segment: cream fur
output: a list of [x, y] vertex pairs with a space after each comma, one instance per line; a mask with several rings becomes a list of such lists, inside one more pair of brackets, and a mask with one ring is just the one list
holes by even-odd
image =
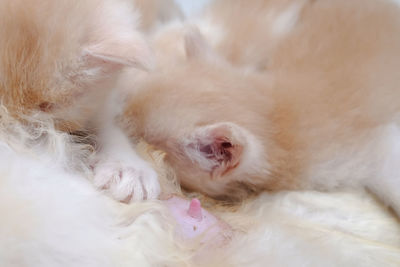
[[[217, 32], [222, 28], [222, 39], [212, 48], [193, 26], [169, 25], [156, 34], [153, 44], [159, 52], [157, 70], [153, 73], [134, 78], [137, 89], [124, 77], [125, 86], [132, 88], [132, 97], [125, 111], [126, 127], [131, 135], [138, 135], [168, 154], [167, 160], [176, 170], [178, 178], [184, 187], [218, 198], [240, 199], [256, 191], [302, 189], [333, 190], [340, 188], [368, 188], [395, 210], [399, 211], [400, 195], [397, 189], [400, 185], [397, 140], [399, 136], [395, 134], [400, 110], [398, 88], [400, 81], [397, 71], [400, 60], [400, 8], [389, 1], [253, 1], [221, 1], [212, 5], [204, 15], [206, 22], [215, 21]], [[237, 126], [229, 129], [219, 129], [220, 134], [196, 135], [200, 130], [231, 123]], [[250, 157], [246, 152], [251, 148], [247, 144], [250, 137], [261, 152]], [[214, 34], [211, 34], [211, 43], [215, 41]], [[251, 133], [243, 137], [245, 131]], [[250, 167], [248, 161], [254, 161]], [[392, 140], [389, 146], [387, 140]]]
[[95, 186], [101, 189], [105, 189], [116, 199], [128, 202], [132, 200], [153, 199], [159, 195], [160, 191], [156, 173], [135, 152], [133, 146], [115, 124], [115, 118], [121, 104], [118, 100], [119, 90], [114, 90], [116, 81], [121, 71], [127, 67], [149, 70], [152, 66], [152, 53], [144, 37], [138, 30], [138, 15], [130, 0], [56, 0], [36, 0], [22, 1], [18, 0], [10, 2], [4, 1], [0, 3], [0, 92], [1, 102], [12, 115], [25, 123], [29, 123], [32, 118], [44, 120], [53, 119], [58, 129], [70, 133], [88, 133], [95, 137], [97, 153], [92, 163], [94, 172], [93, 179]]
[[[367, 194], [356, 192], [328, 193], [306, 192], [285, 192], [272, 195], [264, 194], [244, 204], [237, 209], [212, 207], [213, 202], [203, 201], [234, 228], [235, 235], [231, 243], [219, 250], [208, 251], [200, 261], [194, 262], [190, 259], [193, 252], [175, 241], [172, 234], [174, 225], [164, 206], [157, 201], [133, 203], [128, 206], [117, 203], [98, 192], [86, 181], [87, 167], [85, 159], [90, 152], [90, 147], [78, 145], [65, 134], [55, 131], [50, 121], [36, 120], [36, 128], [25, 128], [8, 116], [7, 110], [1, 109], [0, 146], [0, 212], [3, 216], [0, 222], [0, 265], [5, 267], [42, 266], [188, 266], [306, 266], [400, 266], [400, 229], [394, 217]], [[137, 147], [158, 171], [162, 192], [180, 194], [173, 174], [164, 161], [165, 154], [142, 143]], [[381, 133], [387, 137], [387, 145], [392, 147], [390, 140], [396, 136], [397, 129], [391, 125]], [[155, 100], [153, 108], [158, 107]]]

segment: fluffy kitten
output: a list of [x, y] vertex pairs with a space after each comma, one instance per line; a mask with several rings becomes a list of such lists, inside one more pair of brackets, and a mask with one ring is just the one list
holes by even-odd
[[[235, 199], [262, 190], [309, 189], [330, 190], [346, 187], [367, 187], [400, 213], [400, 129], [398, 124], [400, 76], [397, 71], [400, 67], [400, 14], [398, 6], [388, 1], [330, 1], [286, 1], [276, 6], [274, 1], [264, 1], [267, 8], [243, 9], [249, 11], [233, 18], [246, 24], [249, 19], [262, 23], [249, 46], [270, 47], [260, 52], [262, 60], [247, 68], [253, 60], [241, 61], [235, 64], [246, 68], [237, 68], [218, 56], [195, 29], [185, 30], [174, 24], [155, 36], [159, 67], [157, 72], [147, 75], [125, 77], [124, 83], [127, 87], [138, 86], [132, 93], [132, 98], [125, 112], [125, 126], [131, 135], [140, 135], [148, 142], [168, 152], [168, 161], [175, 169], [182, 184], [186, 187], [216, 197]], [[234, 35], [238, 23], [229, 28], [229, 23], [219, 29], [219, 34], [218, 47], [225, 47], [227, 60], [234, 62], [229, 56], [231, 37], [243, 47], [238, 52], [241, 58], [246, 59], [247, 40], [243, 31]], [[243, 4], [244, 1], [229, 1], [230, 5]], [[267, 70], [252, 74], [248, 69]]]
[[100, 148], [96, 161], [94, 183], [101, 188], [107, 188], [114, 197], [120, 200], [130, 200], [132, 195], [137, 199], [158, 197], [159, 189], [156, 174], [147, 164], [137, 156], [131, 147], [129, 141], [113, 123], [116, 102], [106, 102], [120, 72], [124, 67], [147, 68], [151, 67], [151, 53], [141, 34], [136, 29], [136, 18], [129, 0], [17, 0], [15, 1], [1, 1], [0, 7], [0, 95], [2, 104], [10, 114], [27, 124], [32, 119], [48, 118], [53, 119], [58, 129], [69, 132], [91, 130], [98, 135]]

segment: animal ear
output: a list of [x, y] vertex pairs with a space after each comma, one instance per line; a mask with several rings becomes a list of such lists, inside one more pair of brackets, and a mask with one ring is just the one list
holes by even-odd
[[128, 66], [144, 70], [150, 70], [153, 66], [153, 55], [148, 45], [144, 39], [140, 34], [119, 37], [113, 37], [99, 41], [87, 46], [83, 50], [83, 59], [86, 65], [84, 66], [88, 69], [99, 71], [103, 74], [111, 74], [121, 69], [126, 66]]
[[192, 161], [198, 163], [201, 169], [209, 172], [211, 177], [214, 178], [221, 177], [234, 169], [239, 165], [243, 152], [245, 139], [239, 126], [229, 123], [220, 123], [199, 128], [186, 140], [185, 149], [185, 153]]
[[187, 59], [208, 59], [215, 58], [216, 54], [206, 40], [197, 27], [192, 25], [187, 25], [185, 30], [184, 37], [184, 45]]

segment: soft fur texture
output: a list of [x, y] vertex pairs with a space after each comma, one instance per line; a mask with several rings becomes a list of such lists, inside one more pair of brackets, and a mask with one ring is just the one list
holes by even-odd
[[[218, 207], [210, 200], [202, 199], [203, 204], [210, 208], [233, 227], [234, 236], [228, 245], [217, 249], [207, 250], [208, 246], [202, 248], [202, 258], [191, 258], [201, 248], [196, 244], [180, 243], [173, 235], [175, 225], [165, 206], [156, 200], [126, 205], [116, 202], [96, 191], [83, 175], [74, 171], [77, 167], [84, 168], [76, 157], [71, 161], [70, 152], [83, 158], [89, 153], [85, 146], [78, 145], [63, 133], [58, 133], [50, 126], [43, 124], [34, 131], [28, 131], [11, 120], [7, 120], [7, 113], [2, 113], [0, 161], [0, 212], [5, 215], [0, 223], [1, 241], [0, 264], [6, 267], [38, 266], [42, 267], [75, 266], [231, 266], [264, 266], [268, 263], [277, 266], [398, 266], [400, 262], [400, 229], [397, 221], [368, 195], [354, 192], [333, 193], [301, 192], [286, 192], [273, 195], [262, 195], [238, 207]], [[152, 150], [147, 144], [140, 144], [139, 148], [158, 170], [164, 192], [180, 194], [179, 188], [174, 185], [174, 177], [163, 161], [164, 153]]]
[[[158, 69], [154, 74], [126, 78], [126, 86], [139, 85], [126, 111], [128, 130], [167, 152], [169, 163], [173, 165], [182, 184], [190, 189], [197, 190], [215, 197], [240, 198], [259, 190], [306, 189], [333, 190], [339, 188], [367, 187], [399, 212], [400, 194], [397, 189], [400, 183], [400, 171], [398, 161], [400, 156], [398, 118], [400, 77], [397, 72], [400, 62], [400, 10], [396, 4], [386, 1], [256, 1], [238, 1], [216, 1], [214, 19], [224, 21], [216, 25], [220, 39], [216, 44], [216, 50], [224, 51], [225, 58], [220, 58], [196, 29], [172, 25], [156, 34], [154, 43], [158, 51]], [[237, 25], [242, 20], [246, 26], [257, 20], [257, 26], [248, 32]]]
[[66, 132], [88, 133], [96, 136], [97, 147], [98, 152], [93, 160], [94, 170], [94, 184], [100, 189], [105, 189], [116, 199], [126, 201], [156, 198], [161, 193], [156, 174], [147, 163], [137, 156], [131, 144], [114, 123], [116, 113], [118, 113], [120, 94], [114, 90], [115, 82], [123, 68], [129, 67], [147, 69], [152, 67], [152, 54], [143, 36], [138, 30], [137, 16], [130, 0], [124, 0], [71, 0], [37, 0], [21, 1], [0, 1], [0, 95], [2, 103], [12, 115], [28, 125], [32, 119], [54, 119], [57, 128]]
[[[0, 264], [5, 267], [38, 266], [42, 267], [69, 266], [158, 266], [163, 263], [169, 266], [183, 266], [189, 255], [176, 245], [173, 239], [173, 222], [159, 202], [136, 203], [129, 206], [115, 202], [108, 197], [98, 192], [82, 173], [85, 165], [80, 164], [89, 152], [86, 147], [73, 142], [68, 135], [55, 131], [51, 124], [38, 123], [35, 129], [23, 127], [8, 117], [2, 108], [0, 156], [1, 160], [0, 171], [0, 212], [4, 215], [0, 223], [1, 241]], [[81, 171], [77, 172], [77, 166]]]
[[261, 195], [255, 200], [243, 205], [234, 213], [226, 213], [221, 217], [243, 232], [235, 237], [227, 248], [223, 248], [208, 257], [210, 261], [203, 266], [305, 266], [309, 267], [326, 266], [398, 266], [400, 262], [399, 238], [400, 230], [397, 220], [383, 210], [381, 206], [369, 196], [358, 192], [321, 193], [309, 191], [311, 192], [284, 192], [271, 195], [265, 194]]
[[[175, 225], [165, 206], [157, 201], [138, 202], [125, 205], [114, 201], [95, 190], [87, 181], [86, 174], [90, 173], [84, 160], [91, 152], [90, 146], [80, 144], [70, 136], [55, 130], [51, 120], [29, 118], [35, 127], [26, 127], [9, 116], [10, 111], [2, 107], [0, 111], [0, 210], [2, 217], [0, 224], [0, 265], [7, 267], [38, 266], [42, 267], [97, 266], [310, 266], [400, 266], [399, 223], [368, 194], [354, 192], [332, 193], [302, 192], [285, 192], [272, 195], [264, 194], [255, 199], [250, 199], [239, 208], [222, 206], [218, 207], [211, 199], [202, 199], [203, 204], [230, 224], [236, 232], [229, 245], [219, 249], [203, 250], [207, 253], [193, 263], [192, 257], [200, 248], [195, 244], [183, 244], [176, 241], [173, 234]], [[181, 194], [171, 169], [164, 161], [165, 153], [152, 148], [144, 143], [140, 143], [137, 148], [158, 172], [162, 190], [166, 194]], [[157, 101], [152, 108], [157, 109]]]
[[56, 120], [60, 127], [69, 131], [80, 130], [85, 127], [87, 122], [104, 102], [105, 95], [109, 92], [120, 69], [125, 65], [138, 65], [148, 67], [151, 56], [143, 39], [135, 30], [136, 20], [132, 7], [125, 1], [92, 0], [78, 1], [41, 1], [31, 0], [23, 1], [2, 2], [0, 6], [1, 18], [0, 67], [0, 84], [2, 103], [14, 114], [30, 114], [40, 113], [47, 114]]

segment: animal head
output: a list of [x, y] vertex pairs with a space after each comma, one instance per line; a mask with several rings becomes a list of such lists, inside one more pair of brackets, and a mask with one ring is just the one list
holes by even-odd
[[92, 110], [90, 106], [104, 95], [121, 69], [125, 66], [149, 68], [151, 64], [151, 54], [141, 35], [135, 30], [136, 24], [136, 17], [131, 7], [125, 1], [97, 0], [26, 0], [15, 1], [3, 1], [0, 5], [0, 93], [2, 104], [12, 113], [18, 115], [44, 114], [61, 121], [78, 121]]
[[260, 83], [258, 78], [235, 68], [217, 56], [196, 28], [190, 27], [180, 32], [173, 29], [172, 35], [160, 35], [156, 43], [156, 51], [164, 51], [160, 55], [157, 71], [137, 77], [124, 77], [124, 86], [134, 88], [125, 112], [125, 124], [134, 136], [141, 136], [149, 143], [167, 152], [167, 160], [174, 168], [182, 185], [187, 188], [203, 192], [214, 197], [239, 199], [251, 192], [258, 190], [269, 173], [269, 169], [266, 150], [267, 143], [259, 138], [269, 131], [263, 117], [268, 112], [264, 102], [260, 102]]
[[[261, 78], [233, 67], [218, 56], [196, 30], [182, 30], [174, 24], [155, 35], [159, 68], [158, 73], [140, 77], [134, 81], [138, 88], [126, 110], [127, 118], [132, 121], [131, 129], [143, 137], [150, 143], [166, 151], [168, 160], [178, 173], [178, 177], [184, 186], [217, 197], [241, 197], [249, 191], [268, 189], [310, 188], [310, 172], [314, 173], [313, 166], [332, 162], [332, 155], [338, 155], [339, 148], [347, 146], [349, 140], [361, 139], [365, 130], [393, 120], [398, 113], [399, 107], [396, 95], [400, 77], [394, 70], [399, 69], [398, 50], [400, 38], [398, 8], [393, 3], [376, 1], [310, 1], [303, 6], [298, 4], [286, 6], [273, 16], [272, 32], [264, 31], [264, 26], [251, 10], [251, 20], [261, 24], [260, 29], [251, 34], [257, 39], [261, 36], [260, 47], [268, 46], [270, 39], [262, 37], [272, 33], [279, 41], [269, 50], [252, 50], [253, 55], [266, 55], [268, 64]], [[237, 38], [233, 37], [239, 44], [247, 46], [248, 38]], [[239, 7], [239, 11], [234, 19], [239, 24], [243, 10]], [[335, 170], [330, 173], [323, 170], [322, 176], [331, 177]], [[230, 49], [232, 44], [228, 39], [226, 49]], [[242, 33], [237, 26], [232, 31]], [[248, 64], [239, 60], [237, 65]], [[246, 6], [249, 1], [240, 1]]]

